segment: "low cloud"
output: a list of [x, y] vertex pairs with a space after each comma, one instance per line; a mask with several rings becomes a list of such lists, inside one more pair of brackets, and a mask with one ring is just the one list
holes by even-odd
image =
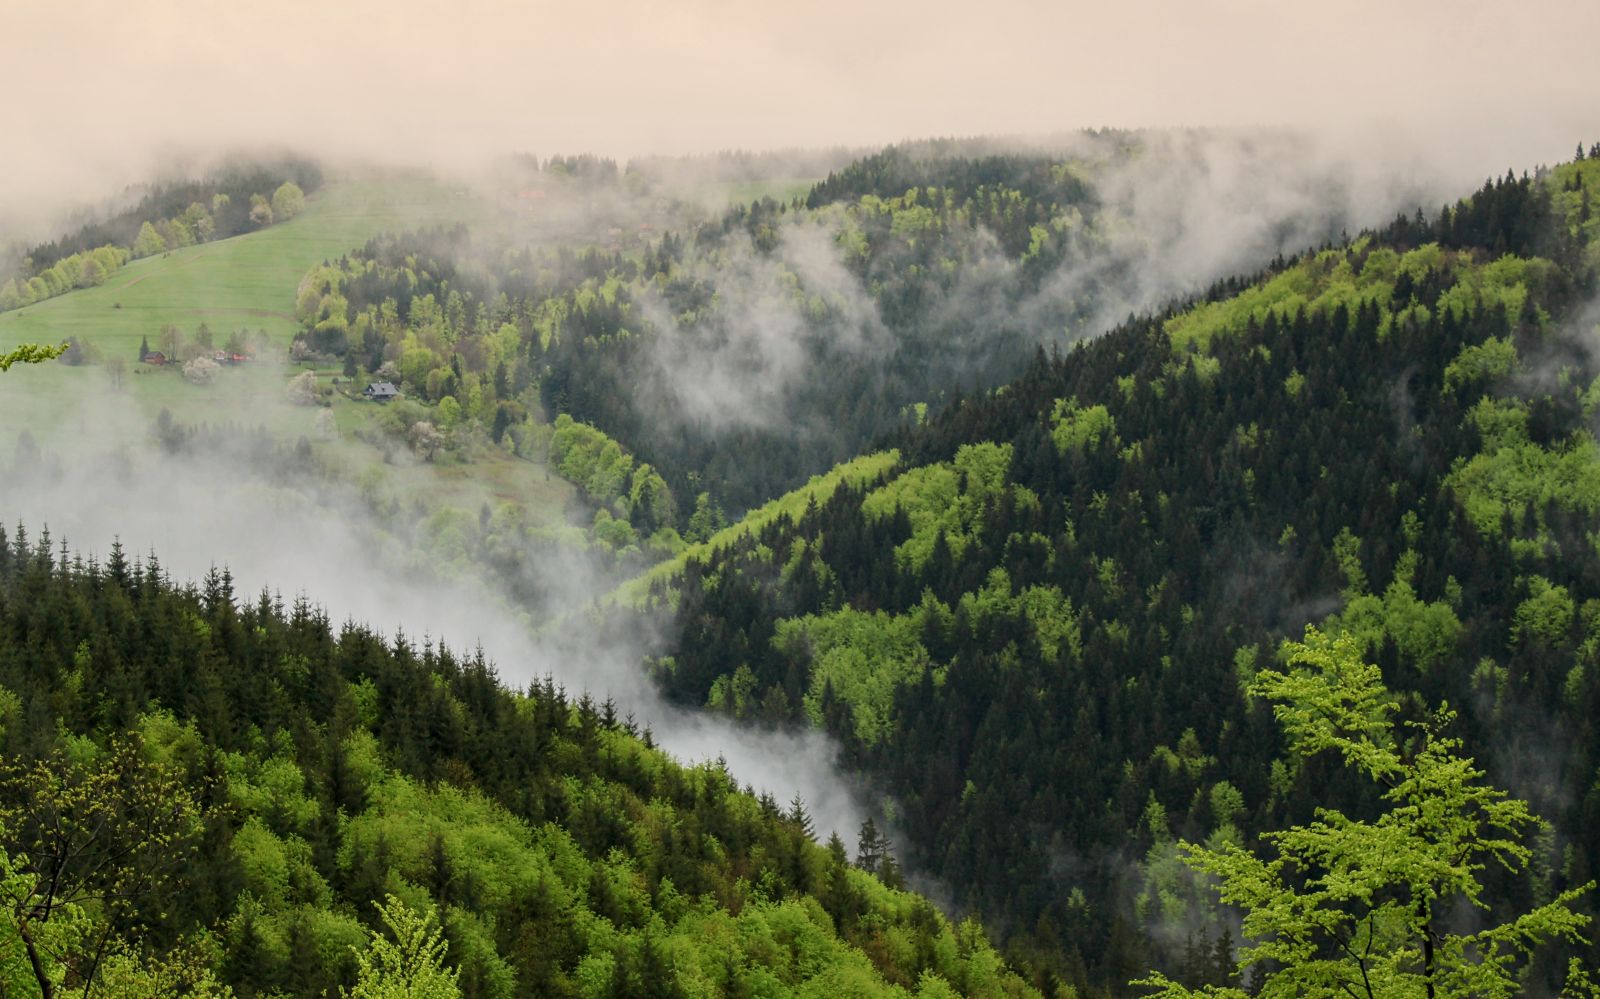
[[[131, 557], [153, 552], [174, 580], [195, 582], [213, 566], [227, 566], [243, 601], [266, 589], [323, 606], [333, 620], [352, 619], [390, 636], [401, 628], [414, 643], [426, 636], [462, 652], [480, 645], [506, 684], [516, 689], [549, 675], [574, 695], [587, 690], [596, 700], [613, 699], [619, 714], [650, 728], [656, 743], [683, 761], [725, 759], [733, 777], [787, 804], [796, 793], [806, 801], [821, 836], [836, 830], [850, 842], [865, 813], [834, 762], [834, 746], [816, 732], [764, 733], [738, 727], [731, 721], [665, 704], [639, 664], [651, 650], [646, 641], [604, 634], [578, 614], [559, 630], [540, 637], [530, 615], [516, 611], [486, 576], [447, 577], [432, 571], [430, 554], [412, 546], [409, 527], [374, 516], [352, 488], [316, 478], [286, 482], [265, 467], [245, 465], [211, 451], [170, 455], [147, 443], [97, 441], [76, 433], [78, 427], [140, 427], [146, 419], [123, 398], [93, 403], [55, 425], [24, 427], [40, 451], [22, 467], [13, 467], [14, 436], [0, 443], [0, 515], [9, 526], [21, 522], [35, 538], [47, 526], [54, 540], [66, 539], [74, 550], [103, 560], [118, 538]], [[541, 561], [526, 560], [552, 598], [546, 610], [557, 612], [585, 603], [613, 582], [575, 550], [558, 559], [541, 549]], [[26, 368], [7, 373], [6, 380], [28, 378]]]
[[1353, 157], [1381, 155], [1398, 142], [1418, 147], [1476, 177], [1567, 155], [1576, 141], [1600, 138], [1592, 97], [1600, 78], [1588, 41], [1600, 34], [1600, 6], [1571, 0], [1530, 0], [1513, 11], [1486, 0], [1360, 0], [1334, 5], [1287, 5], [1266, 0], [1145, 0], [1129, 4], [1038, 3], [1027, 0], [861, 4], [822, 0], [802, 10], [721, 0], [621, 0], [604, 6], [462, 0], [445, 9], [419, 0], [279, 1], [272, 4], [11, 0], [0, 7], [0, 35], [16, 41], [0, 69], [10, 103], [0, 220], [39, 219], [50, 210], [94, 200], [148, 176], [158, 160], [250, 145], [287, 144], [332, 156], [461, 168], [505, 152], [594, 152], [615, 157], [827, 145], [867, 146], [932, 135], [1025, 134], [1076, 128], [1286, 125], [1338, 131]]
[[1468, 194], [1483, 178], [1461, 181], [1455, 170], [1431, 166], [1404, 144], [1365, 159], [1324, 137], [1287, 129], [1166, 131], [979, 140], [907, 146], [903, 157], [966, 156], [1005, 153], [1067, 159], [1083, 170], [1093, 189], [1086, 203], [1062, 208], [1078, 214], [1068, 225], [1070, 251], [1057, 269], [1032, 279], [983, 226], [943, 230], [944, 254], [961, 262], [948, 287], [935, 275], [916, 288], [924, 307], [910, 329], [887, 330], [878, 307], [881, 290], [903, 284], [910, 265], [894, 250], [873, 258], [865, 274], [849, 254], [845, 217], [838, 211], [775, 214], [748, 233], [739, 225], [712, 245], [693, 245], [676, 279], [699, 292], [690, 303], [671, 304], [650, 285], [638, 297], [636, 319], [657, 332], [647, 341], [640, 392], [658, 420], [679, 422], [714, 432], [752, 428], [802, 434], [827, 428], [807, 425], [795, 402], [810, 381], [831, 377], [842, 365], [882, 363], [898, 352], [902, 363], [921, 364], [913, 340], [937, 345], [950, 387], [980, 387], [1016, 373], [996, 370], [995, 357], [1014, 354], [1017, 339], [1055, 348], [1108, 331], [1131, 314], [1146, 313], [1199, 293], [1220, 279], [1259, 271], [1280, 256], [1286, 257]]
[[696, 259], [687, 277], [705, 286], [711, 296], [704, 311], [675, 317], [660, 296], [647, 292], [638, 304], [641, 316], [657, 331], [648, 348], [649, 390], [659, 418], [699, 424], [715, 431], [743, 425], [772, 429], [788, 424], [788, 394], [804, 379], [825, 376], [815, 350], [834, 364], [879, 357], [890, 348], [889, 338], [876, 307], [859, 280], [844, 267], [830, 226], [784, 218], [775, 221], [774, 250], [762, 254], [742, 230], [727, 238], [713, 256]]

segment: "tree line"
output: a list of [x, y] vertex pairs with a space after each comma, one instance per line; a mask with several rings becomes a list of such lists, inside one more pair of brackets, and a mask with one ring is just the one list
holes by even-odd
[[464, 656], [429, 638], [383, 637], [350, 623], [338, 627], [305, 601], [238, 597], [225, 569], [192, 584], [174, 584], [154, 554], [132, 559], [116, 544], [103, 562], [83, 558], [44, 532], [33, 540], [21, 526], [0, 538], [0, 975], [10, 995], [166, 987], [203, 995], [370, 994], [388, 975], [426, 973], [448, 996], [810, 994], [819, 989], [867, 995], [1033, 995], [1001, 964], [976, 922], [950, 923], [926, 900], [886, 886], [872, 871], [891, 874], [878, 835], [864, 837], [858, 863], [837, 838], [818, 845], [805, 806], [740, 789], [720, 763], [684, 767], [654, 748], [649, 730], [605, 704], [542, 679], [523, 692], [507, 690], [481, 652]]
[[321, 187], [321, 168], [308, 160], [288, 159], [274, 163], [242, 163], [224, 168], [206, 179], [157, 184], [133, 206], [57, 239], [27, 248], [0, 289], [0, 312], [21, 307], [76, 289], [101, 285], [130, 260], [248, 232], [290, 218], [303, 210], [305, 196]]

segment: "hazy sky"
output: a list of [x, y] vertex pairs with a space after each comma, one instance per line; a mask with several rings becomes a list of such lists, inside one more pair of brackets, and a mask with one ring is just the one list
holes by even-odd
[[1411, 141], [1495, 170], [1567, 156], [1578, 139], [1600, 140], [1600, 65], [1589, 48], [1600, 33], [1600, 4], [1592, 0], [1339, 0], [1104, 0], [1100, 2], [815, 0], [805, 4], [725, 0], [609, 0], [603, 3], [480, 0], [0, 0], [0, 90], [7, 98], [0, 217], [104, 192], [146, 173], [156, 156], [203, 153], [245, 142], [285, 143], [347, 153], [462, 164], [501, 151], [634, 153], [879, 143], [914, 137], [1050, 131], [1098, 126], [1285, 124], [1357, 133], [1355, 142]]

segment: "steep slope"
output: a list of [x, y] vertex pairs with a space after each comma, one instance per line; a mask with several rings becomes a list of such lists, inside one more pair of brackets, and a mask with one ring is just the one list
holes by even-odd
[[1038, 356], [1024, 377], [995, 392], [963, 400], [893, 440], [903, 460], [873, 484], [844, 484], [802, 515], [783, 515], [655, 585], [657, 622], [676, 637], [655, 671], [676, 697], [758, 721], [823, 725], [843, 742], [848, 759], [879, 778], [908, 866], [943, 876], [961, 902], [996, 920], [1039, 985], [1114, 991], [1151, 964], [1182, 965], [1188, 981], [1217, 980], [1230, 919], [1177, 863], [1174, 838], [1232, 840], [1308, 818], [1314, 806], [1361, 800], [1336, 771], [1285, 764], [1270, 713], [1242, 695], [1243, 683], [1307, 622], [1359, 635], [1393, 687], [1463, 707], [1462, 735], [1492, 773], [1551, 820], [1537, 883], [1491, 881], [1493, 892], [1520, 899], [1587, 881], [1599, 866], [1600, 555], [1590, 526], [1600, 507], [1600, 456], [1591, 427], [1600, 393], [1593, 347], [1597, 226], [1586, 206], [1600, 163], [1586, 158], [1537, 177], [1496, 181], [1433, 220], [1400, 218], [1386, 230], [1281, 264], [1255, 282], [1228, 282], [1194, 305], [1131, 323], [1065, 357]]
[[[669, 525], [697, 542], [716, 529], [718, 509], [741, 513], [797, 486], [958, 392], [992, 388], [1019, 375], [1038, 343], [1069, 343], [1218, 276], [1216, 261], [1242, 259], [1257, 267], [1276, 254], [1332, 239], [1358, 215], [1291, 142], [1255, 137], [1106, 133], [1074, 137], [1057, 148], [1008, 151], [981, 142], [911, 144], [862, 158], [788, 204], [766, 199], [674, 228], [669, 212], [643, 207], [636, 225], [599, 227], [589, 246], [529, 245], [465, 231], [412, 233], [375, 240], [358, 254], [308, 275], [299, 315], [310, 348], [344, 356], [347, 372], [387, 370], [401, 378], [412, 397], [463, 408], [502, 435], [534, 412], [592, 425], [664, 480], [674, 502]], [[621, 516], [638, 512], [628, 491], [602, 479], [592, 498]], [[1253, 199], [1230, 214], [1227, 228], [1210, 225], [1206, 195], [1238, 199]], [[1254, 179], [1249, 191], [1192, 189], [1212, 173]], [[583, 188], [583, 198], [607, 206], [636, 176]], [[1303, 183], [1327, 194], [1323, 199], [1280, 197]], [[541, 175], [546, 188], [568, 183], [564, 166]], [[654, 516], [633, 520], [646, 539], [660, 528]]]
[[741, 792], [718, 765], [684, 769], [651, 747], [649, 735], [586, 696], [573, 700], [546, 681], [519, 695], [501, 687], [487, 662], [398, 637], [391, 643], [351, 625], [337, 632], [310, 606], [236, 602], [227, 574], [213, 572], [199, 588], [173, 586], [154, 557], [129, 565], [117, 548], [103, 567], [58, 553], [47, 535], [31, 544], [21, 530], [0, 541], [0, 820], [7, 903], [0, 915], [0, 972], [9, 995], [35, 991], [33, 955], [58, 987], [80, 987], [102, 952], [114, 955], [103, 975], [204, 964], [239, 995], [324, 995], [351, 984], [380, 900], [391, 894], [440, 919], [463, 995], [1031, 995], [1000, 963], [976, 923], [950, 924], [928, 903], [847, 864], [841, 844], [816, 845], [804, 809]]

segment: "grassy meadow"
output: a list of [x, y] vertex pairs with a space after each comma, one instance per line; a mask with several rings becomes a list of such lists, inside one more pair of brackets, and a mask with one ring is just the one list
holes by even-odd
[[295, 289], [307, 270], [318, 262], [354, 249], [381, 231], [471, 220], [481, 208], [432, 180], [404, 177], [333, 181], [307, 200], [306, 211], [292, 220], [253, 233], [176, 250], [129, 263], [102, 286], [73, 292], [0, 315], [0, 349], [22, 342], [59, 342], [72, 335], [90, 342], [108, 356], [119, 351], [135, 361], [141, 336], [154, 337], [161, 327], [171, 323], [189, 332], [204, 321], [221, 342], [230, 331], [241, 328], [265, 330], [275, 343], [287, 344], [295, 330], [293, 312]]
[[[312, 197], [299, 217], [259, 231], [131, 262], [103, 286], [71, 292], [0, 316], [0, 350], [22, 342], [56, 343], [75, 336], [98, 352], [100, 362], [78, 366], [55, 363], [17, 367], [0, 380], [0, 463], [23, 429], [45, 444], [91, 439], [97, 447], [112, 448], [148, 440], [156, 417], [165, 408], [181, 423], [263, 428], [287, 440], [310, 436], [323, 457], [406, 505], [476, 511], [483, 504], [517, 503], [537, 520], [557, 521], [572, 495], [572, 487], [539, 464], [492, 452], [456, 463], [383, 465], [378, 451], [353, 437], [379, 412], [376, 405], [334, 393], [331, 397], [339, 440], [317, 442], [313, 423], [320, 408], [289, 405], [284, 386], [304, 367], [286, 363], [287, 347], [297, 328], [292, 314], [298, 282], [313, 265], [355, 249], [380, 232], [478, 220], [484, 206], [434, 181], [408, 176], [333, 179]], [[157, 368], [137, 363], [141, 338], [156, 344], [159, 329], [171, 323], [190, 335], [203, 321], [219, 345], [238, 328], [265, 331], [274, 349], [250, 364], [223, 368], [208, 386], [187, 383], [176, 366]], [[117, 357], [126, 362], [119, 376], [104, 361]], [[318, 370], [319, 381], [330, 383], [338, 371]]]
[[[301, 432], [294, 409], [278, 413], [284, 383], [293, 372], [269, 356], [245, 367], [224, 369], [210, 386], [189, 385], [176, 369], [159, 370], [138, 364], [138, 348], [143, 337], [156, 344], [161, 327], [172, 323], [188, 334], [205, 322], [219, 345], [236, 329], [264, 330], [275, 347], [286, 348], [296, 329], [293, 314], [295, 292], [306, 270], [321, 261], [350, 251], [381, 231], [470, 220], [480, 208], [434, 181], [406, 176], [335, 180], [307, 200], [305, 212], [290, 221], [255, 232], [131, 262], [103, 286], [79, 290], [0, 315], [0, 351], [22, 342], [58, 343], [75, 336], [97, 351], [102, 361], [121, 356], [126, 365], [118, 386], [103, 363], [75, 367], [55, 363], [13, 373], [0, 384], [0, 426], [56, 428], [89, 403], [126, 402], [149, 420], [165, 407], [183, 422], [264, 424], [282, 432]], [[308, 428], [311, 415], [299, 413]]]

